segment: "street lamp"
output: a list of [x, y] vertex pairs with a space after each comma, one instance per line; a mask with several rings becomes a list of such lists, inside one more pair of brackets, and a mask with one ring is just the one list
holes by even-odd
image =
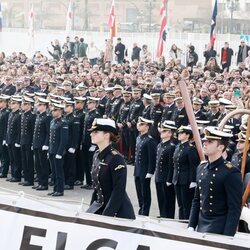
[[230, 34], [232, 33], [233, 29], [233, 15], [236, 10], [238, 10], [239, 6], [239, 0], [227, 0], [226, 4], [227, 6], [227, 8], [230, 12]]

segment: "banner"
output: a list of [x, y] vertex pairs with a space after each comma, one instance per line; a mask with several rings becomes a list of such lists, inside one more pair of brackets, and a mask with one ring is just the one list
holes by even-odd
[[112, 249], [123, 250], [150, 250], [183, 249], [187, 250], [218, 249], [249, 249], [250, 245], [249, 235], [237, 234], [233, 239], [228, 237], [213, 235], [205, 235], [194, 232], [188, 232], [186, 228], [186, 224], [172, 221], [147, 218], [141, 217], [134, 221], [87, 214], [80, 211], [80, 206], [68, 205], [60, 202], [48, 203], [23, 197], [3, 194], [0, 193], [0, 235], [1, 237], [0, 250], [34, 250], [82, 250]]

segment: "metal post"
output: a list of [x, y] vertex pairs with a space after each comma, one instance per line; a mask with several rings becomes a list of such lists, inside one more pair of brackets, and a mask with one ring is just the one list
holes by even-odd
[[230, 9], [231, 12], [229, 13], [231, 14], [230, 17], [230, 34], [232, 34], [233, 26], [233, 19], [234, 5], [234, 0], [231, 0]]
[[88, 0], [85, 0], [85, 7], [84, 16], [85, 14], [84, 19], [84, 29], [87, 30], [88, 30], [89, 26], [88, 28], [89, 24], [88, 26]]
[[72, 7], [72, 30], [75, 30], [75, 3], [73, 0]]
[[149, 0], [149, 32], [151, 32], [152, 16], [152, 2], [153, 1]]

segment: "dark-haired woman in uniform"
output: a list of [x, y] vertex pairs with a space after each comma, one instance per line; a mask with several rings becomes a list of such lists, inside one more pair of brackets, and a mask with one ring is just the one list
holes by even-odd
[[91, 137], [92, 143], [97, 145], [99, 149], [95, 153], [93, 158], [92, 175], [94, 191], [90, 206], [87, 212], [97, 214], [114, 217], [133, 219], [135, 219], [134, 211], [130, 200], [126, 192], [127, 170], [124, 159], [117, 150], [113, 149], [111, 144], [117, 140], [117, 129], [114, 121], [110, 119], [97, 118], [93, 123], [91, 130]]

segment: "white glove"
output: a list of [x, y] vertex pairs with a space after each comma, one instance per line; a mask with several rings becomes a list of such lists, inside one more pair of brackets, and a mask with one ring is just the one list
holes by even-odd
[[94, 152], [96, 148], [96, 147], [97, 146], [93, 145], [89, 148], [89, 152]]
[[173, 184], [168, 182], [166, 183], [167, 187], [172, 185]]
[[33, 146], [31, 146], [31, 151], [33, 151]]
[[146, 179], [151, 178], [152, 178], [153, 174], [147, 173], [146, 178], [145, 176]]
[[7, 145], [6, 142], [6, 140], [3, 140], [2, 145], [4, 145], [2, 146]]
[[75, 153], [75, 149], [73, 148], [69, 148], [68, 151], [69, 153], [74, 154]]
[[191, 189], [196, 187], [197, 186], [196, 182], [191, 182], [189, 188]]
[[43, 146], [42, 147], [42, 151], [46, 151], [50, 148], [49, 147], [45, 145]]
[[15, 144], [14, 146], [18, 148], [22, 147], [19, 145], [21, 144], [16, 143]]
[[194, 228], [192, 227], [188, 227], [187, 231], [188, 229], [188, 231], [193, 232], [194, 230]]
[[57, 154], [56, 154], [55, 158], [58, 159], [62, 159], [62, 156]]

